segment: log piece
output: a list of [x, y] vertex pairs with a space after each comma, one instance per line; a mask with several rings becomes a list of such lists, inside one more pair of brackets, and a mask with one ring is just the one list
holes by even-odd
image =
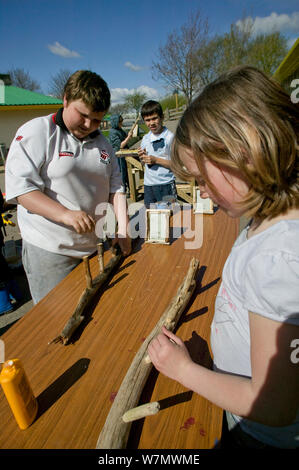
[[125, 449], [129, 435], [131, 424], [123, 421], [122, 416], [129, 410], [137, 406], [141, 394], [152, 367], [152, 363], [144, 360], [147, 356], [147, 349], [150, 342], [160, 331], [164, 324], [169, 330], [173, 331], [181, 315], [185, 309], [194, 291], [196, 284], [196, 276], [199, 265], [199, 261], [192, 257], [187, 274], [176, 295], [140, 348], [134, 358], [128, 371], [120, 387], [106, 419], [106, 421], [99, 436], [96, 447], [98, 449]]
[[150, 402], [131, 409], [132, 410], [128, 410], [122, 417], [122, 420], [127, 423], [130, 422], [140, 419], [141, 419], [147, 416], [153, 415], [159, 412], [160, 408], [160, 403], [158, 402]]

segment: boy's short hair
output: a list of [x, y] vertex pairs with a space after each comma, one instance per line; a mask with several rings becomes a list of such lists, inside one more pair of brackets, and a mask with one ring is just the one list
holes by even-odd
[[161, 104], [159, 102], [152, 100], [148, 100], [147, 102], [143, 104], [141, 110], [141, 114], [142, 118], [157, 113], [160, 118], [163, 118], [163, 112]]
[[104, 79], [99, 75], [93, 72], [86, 70], [79, 70], [70, 76], [64, 88], [64, 95], [67, 101], [69, 102], [80, 99], [95, 112], [109, 111], [111, 97], [109, 89]]

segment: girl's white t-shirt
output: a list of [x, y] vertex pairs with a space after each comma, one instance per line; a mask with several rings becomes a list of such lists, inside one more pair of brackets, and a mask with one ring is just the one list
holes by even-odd
[[[223, 269], [222, 282], [216, 300], [214, 318], [211, 327], [211, 343], [215, 369], [221, 371], [242, 376], [251, 377], [250, 345], [249, 311], [275, 321], [299, 325], [299, 220], [286, 220], [278, 222], [264, 231], [248, 239], [247, 234], [248, 227], [243, 230], [237, 239]], [[296, 422], [290, 426], [276, 428], [259, 424], [233, 415], [242, 428], [254, 437], [270, 445], [281, 447], [293, 447], [299, 446], [299, 412]], [[290, 347], [290, 361], [292, 351]]]

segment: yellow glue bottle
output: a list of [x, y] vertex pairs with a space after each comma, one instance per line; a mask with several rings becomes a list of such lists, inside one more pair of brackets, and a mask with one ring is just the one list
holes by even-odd
[[16, 420], [21, 430], [22, 429], [27, 429], [34, 420], [36, 416], [38, 408], [38, 403], [33, 393], [30, 385], [20, 360], [18, 359], [14, 359], [4, 362], [0, 376], [0, 381], [5, 395]]

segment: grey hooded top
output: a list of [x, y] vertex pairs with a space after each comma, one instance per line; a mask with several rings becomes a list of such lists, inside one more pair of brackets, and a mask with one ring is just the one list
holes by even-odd
[[[121, 114], [115, 114], [110, 117], [111, 128], [109, 132], [109, 140], [114, 150], [117, 151], [120, 149], [121, 142], [127, 137], [127, 133], [122, 129], [119, 126], [119, 121], [121, 117]], [[124, 148], [128, 148], [127, 146]]]

